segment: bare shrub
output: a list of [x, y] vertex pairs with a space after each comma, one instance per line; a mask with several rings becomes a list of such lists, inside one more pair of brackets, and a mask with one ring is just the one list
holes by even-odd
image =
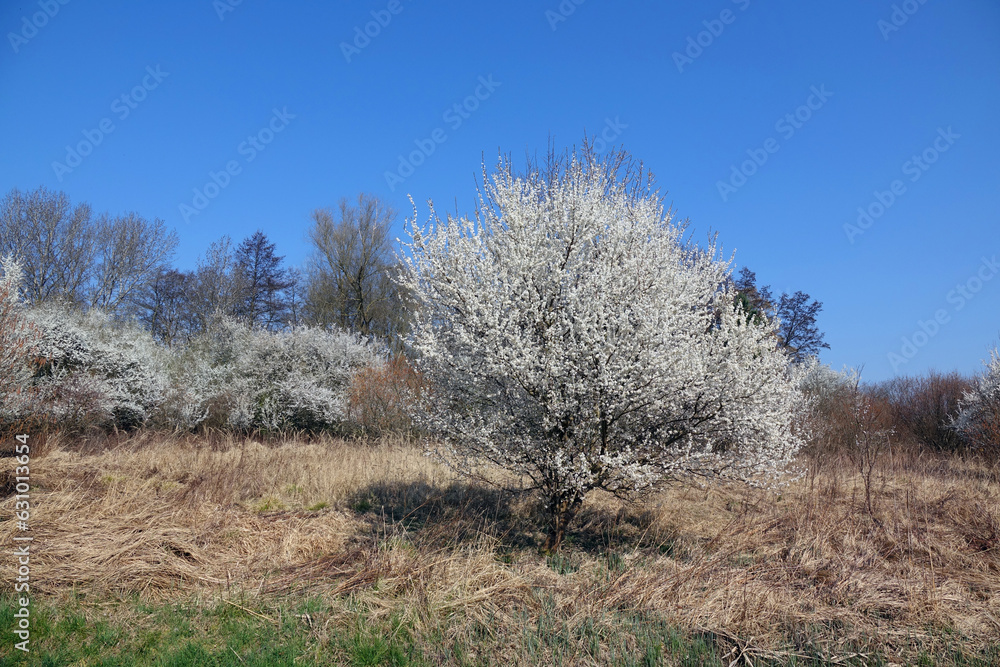
[[353, 377], [348, 394], [348, 420], [366, 435], [403, 434], [413, 434], [415, 427], [410, 416], [427, 386], [423, 377], [407, 360], [403, 355], [395, 355], [382, 366], [372, 366], [361, 370]]
[[875, 475], [896, 434], [893, 405], [881, 391], [861, 385], [859, 371], [853, 370], [843, 373], [836, 373], [826, 367], [818, 366], [811, 368], [802, 383], [803, 390], [810, 399], [810, 408], [804, 430], [811, 436], [803, 451], [809, 462], [810, 479], [813, 483], [821, 471], [828, 468], [835, 472], [845, 458], [863, 481], [865, 495], [864, 506], [869, 515], [876, 520], [876, 496], [872, 493]]
[[955, 451], [961, 449], [963, 444], [961, 437], [951, 425], [959, 410], [959, 402], [965, 392], [971, 388], [971, 382], [956, 372], [944, 374], [931, 371], [927, 376], [899, 377], [874, 385], [870, 390], [888, 402], [893, 426], [901, 443], [906, 443], [939, 451]]

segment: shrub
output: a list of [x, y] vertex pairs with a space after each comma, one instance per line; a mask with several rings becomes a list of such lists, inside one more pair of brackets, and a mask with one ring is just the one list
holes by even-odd
[[3, 272], [0, 278], [0, 435], [6, 443], [8, 433], [19, 429], [20, 424], [37, 410], [37, 393], [31, 385], [32, 371], [30, 361], [36, 354], [38, 330], [28, 321], [19, 293], [22, 280], [21, 266], [8, 257], [0, 263]]
[[847, 445], [855, 439], [852, 412], [855, 405], [854, 396], [860, 375], [856, 370], [846, 369], [841, 372], [834, 371], [831, 367], [812, 361], [805, 366], [799, 389], [808, 397], [808, 409], [801, 414], [802, 425], [801, 430], [806, 436], [806, 444], [802, 451], [817, 465], [825, 459], [847, 453]]
[[183, 350], [172, 365], [172, 378], [164, 411], [166, 421], [184, 429], [205, 425], [271, 432], [292, 429], [315, 431], [339, 428], [347, 417], [347, 393], [353, 374], [362, 368], [381, 365], [376, 350], [351, 334], [304, 326], [280, 332], [255, 329], [229, 318], [220, 318]]
[[959, 404], [959, 412], [951, 426], [975, 449], [989, 458], [994, 459], [1000, 457], [1000, 353], [995, 347], [991, 352], [991, 359], [984, 363], [985, 371], [973, 380], [971, 389], [965, 393]]
[[894, 429], [901, 440], [940, 451], [953, 451], [959, 449], [963, 444], [960, 436], [951, 425], [958, 414], [960, 398], [971, 388], [970, 382], [957, 373], [942, 374], [932, 371], [927, 376], [915, 377], [898, 377], [871, 387], [872, 391], [888, 401]]
[[164, 388], [165, 354], [146, 330], [131, 322], [114, 320], [96, 309], [83, 312], [56, 304], [49, 304], [29, 311], [30, 318], [40, 335], [37, 347], [38, 361], [31, 384], [39, 390], [45, 413], [49, 418], [71, 430], [86, 430], [94, 427], [132, 430], [145, 425], [162, 401]]
[[364, 433], [374, 435], [392, 433], [413, 434], [415, 427], [410, 415], [426, 390], [426, 383], [422, 375], [413, 368], [403, 355], [395, 355], [382, 365], [364, 368], [354, 376], [349, 390], [348, 409], [350, 422]]

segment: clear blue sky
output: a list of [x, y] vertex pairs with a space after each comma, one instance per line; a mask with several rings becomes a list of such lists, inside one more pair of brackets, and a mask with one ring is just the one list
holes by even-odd
[[[400, 209], [400, 236], [410, 193], [426, 217], [426, 200], [433, 199], [441, 211], [471, 211], [480, 161], [495, 162], [498, 151], [543, 153], [550, 137], [562, 148], [604, 130], [651, 169], [676, 211], [702, 237], [716, 230], [724, 247], [779, 292], [802, 290], [825, 303], [819, 324], [831, 346], [821, 358], [835, 367], [863, 364], [869, 381], [934, 369], [974, 372], [1000, 334], [1000, 269], [988, 263], [1000, 254], [1000, 9], [995, 0], [882, 1], [721, 0], [693, 3], [563, 1], [485, 3], [437, 3], [409, 0], [324, 3], [210, 0], [163, 2], [6, 1], [0, 4], [0, 191], [48, 186], [110, 213], [132, 210], [165, 220], [181, 237], [175, 264], [191, 269], [209, 243], [226, 233], [238, 241], [260, 227], [293, 265], [305, 260], [310, 211], [364, 191], [384, 197]], [[410, 174], [398, 161], [420, 147], [430, 152]], [[194, 191], [211, 183], [210, 171], [225, 185], [196, 203]], [[66, 150], [96, 140], [101, 142], [77, 162]], [[181, 204], [205, 208], [185, 219]], [[386, 172], [404, 173], [402, 182], [387, 183]], [[859, 206], [873, 214], [858, 227]]]

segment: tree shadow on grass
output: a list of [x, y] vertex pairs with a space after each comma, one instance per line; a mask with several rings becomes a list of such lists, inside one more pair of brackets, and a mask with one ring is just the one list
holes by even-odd
[[349, 507], [370, 523], [374, 531], [405, 532], [414, 543], [437, 548], [471, 543], [484, 536], [499, 540], [507, 546], [534, 547], [538, 525], [530, 495], [524, 492], [456, 481], [445, 487], [433, 486], [424, 482], [378, 482], [362, 488], [348, 499]]
[[[437, 548], [471, 543], [485, 536], [498, 541], [504, 549], [538, 549], [543, 545], [547, 526], [547, 519], [536, 496], [530, 491], [505, 489], [474, 483], [456, 481], [446, 487], [434, 486], [424, 483], [378, 482], [362, 488], [348, 499], [349, 507], [367, 520], [375, 531], [403, 532], [416, 544]], [[639, 548], [652, 549], [669, 554], [677, 534], [656, 523], [654, 513], [638, 504], [629, 503], [618, 509], [603, 507], [584, 507], [567, 533], [566, 546], [574, 550], [594, 554], [603, 554]]]
[[650, 550], [673, 557], [679, 534], [674, 527], [665, 525], [658, 521], [656, 512], [639, 502], [628, 502], [616, 508], [603, 506], [595, 507], [584, 507], [567, 533], [566, 542], [573, 547], [587, 553], [602, 554], [635, 550]]

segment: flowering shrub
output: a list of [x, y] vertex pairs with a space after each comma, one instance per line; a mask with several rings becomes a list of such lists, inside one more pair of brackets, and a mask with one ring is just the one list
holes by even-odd
[[29, 317], [40, 333], [37, 348], [38, 362], [33, 381], [34, 386], [40, 391], [47, 415], [56, 422], [72, 428], [83, 429], [93, 426], [132, 429], [145, 425], [163, 399], [165, 367], [165, 353], [145, 330], [132, 323], [113, 320], [96, 308], [85, 312], [52, 304], [30, 310]]
[[82, 311], [52, 304], [24, 312], [16, 297], [18, 271], [9, 263], [0, 284], [0, 390], [0, 420], [7, 423], [26, 418], [44, 418], [76, 432], [93, 428], [133, 429], [146, 425], [189, 430], [204, 424], [248, 430], [316, 430], [338, 428], [347, 418], [347, 393], [353, 374], [364, 367], [378, 373], [383, 362], [375, 350], [352, 335], [305, 327], [278, 333], [248, 327], [230, 319], [220, 319], [190, 345], [169, 349], [157, 344], [148, 332], [131, 322], [114, 320], [98, 310]]
[[167, 422], [188, 430], [202, 424], [250, 430], [274, 431], [287, 429], [318, 430], [338, 428], [347, 417], [346, 400], [351, 377], [358, 369], [381, 365], [376, 351], [351, 334], [306, 327], [280, 332], [253, 329], [235, 320], [220, 318], [180, 354], [173, 367], [173, 378], [164, 411]]
[[35, 356], [37, 331], [28, 320], [19, 296], [22, 278], [21, 267], [8, 257], [0, 263], [3, 272], [0, 278], [0, 436], [5, 436], [7, 431], [16, 429], [18, 423], [29, 417], [36, 408], [35, 402], [37, 395], [31, 385], [31, 359]]
[[991, 458], [1000, 457], [1000, 352], [994, 347], [989, 361], [984, 363], [985, 371], [975, 379], [971, 390], [965, 393], [959, 404], [959, 413], [952, 426], [975, 448]]
[[674, 224], [643, 176], [619, 178], [620, 155], [601, 162], [590, 152], [572, 158], [555, 173], [516, 176], [505, 161], [485, 187], [475, 219], [435, 219], [424, 228], [409, 220], [412, 253], [404, 283], [420, 301], [413, 341], [421, 370], [435, 389], [434, 399], [422, 401], [414, 419], [444, 440], [441, 456], [464, 471], [483, 458], [530, 479], [544, 495], [551, 525], [546, 549], [555, 550], [589, 490], [598, 488], [626, 496], [665, 481], [694, 476], [724, 476], [763, 484], [789, 462], [801, 444], [792, 420], [804, 399], [796, 384], [800, 373], [774, 345], [777, 321], [751, 325], [729, 286], [729, 264], [718, 259], [714, 242], [704, 251], [683, 240], [685, 229]]

